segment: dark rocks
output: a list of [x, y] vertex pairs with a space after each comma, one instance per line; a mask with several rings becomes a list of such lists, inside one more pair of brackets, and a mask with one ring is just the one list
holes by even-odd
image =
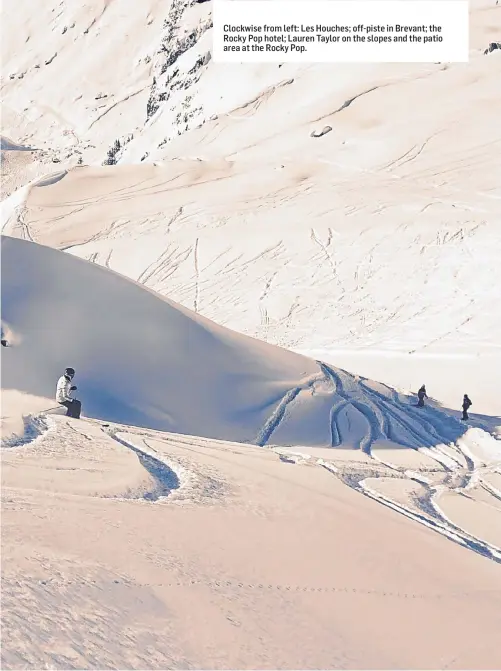
[[184, 13], [192, 3], [181, 0], [173, 0], [168, 15], [163, 24], [164, 32], [158, 54], [162, 57], [155, 68], [155, 73], [147, 106], [147, 121], [156, 113], [162, 103], [166, 102], [169, 98], [171, 91], [178, 89], [186, 89], [198, 81], [202, 73], [202, 69], [211, 59], [211, 53], [207, 52], [197, 58], [196, 62], [185, 76], [179, 76], [179, 68], [174, 66], [182, 55], [195, 46], [202, 35], [214, 25], [211, 18], [201, 22], [187, 34], [181, 34], [181, 24]]
[[132, 133], [127, 135], [120, 138], [116, 139], [114, 143], [108, 151], [107, 153], [107, 157], [103, 163], [103, 165], [116, 165], [118, 161], [118, 155], [123, 149], [134, 137]]
[[314, 130], [310, 135], [310, 137], [319, 138], [333, 130], [331, 126], [324, 126], [320, 131]]

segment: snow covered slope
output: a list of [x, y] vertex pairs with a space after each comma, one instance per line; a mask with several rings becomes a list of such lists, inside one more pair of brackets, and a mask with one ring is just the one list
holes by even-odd
[[14, 345], [2, 352], [2, 387], [51, 398], [58, 374], [69, 364], [77, 370], [81, 397], [86, 413], [112, 420], [188, 433], [250, 441], [254, 439], [281, 397], [292, 388], [308, 388], [322, 376], [314, 361], [230, 332], [176, 305], [113, 273], [63, 253], [19, 240], [2, 238], [2, 321], [9, 325], [9, 339]]
[[[5, 16], [10, 17], [2, 25], [1, 55], [3, 80], [2, 89], [3, 104], [2, 115], [3, 131], [17, 143], [22, 138], [37, 149], [35, 161], [43, 165], [53, 161], [74, 166], [79, 160], [102, 163], [114, 149], [117, 139], [128, 140], [142, 130], [162, 94], [155, 84], [167, 62], [175, 62], [191, 47], [190, 59], [197, 61], [202, 36], [211, 26], [210, 3], [199, 3], [194, 0], [147, 0], [139, 3], [128, 0], [92, 0], [86, 3], [64, 3], [59, 0], [49, 0], [35, 13], [29, 0], [6, 0], [3, 6]], [[20, 170], [32, 179], [37, 168], [21, 166]], [[179, 105], [187, 97], [183, 90]], [[205, 45], [203, 54], [211, 48]], [[199, 63], [195, 69], [203, 71]]]
[[416, 448], [426, 448], [455, 442], [464, 432], [464, 425], [434, 408], [422, 412], [389, 388], [223, 328], [113, 272], [64, 253], [26, 241], [2, 237], [2, 325], [11, 346], [2, 351], [2, 388], [40, 397], [52, 398], [56, 379], [69, 364], [77, 370], [80, 397], [87, 415], [124, 423], [194, 435], [262, 444], [359, 447], [369, 454], [373, 446], [385, 441]]
[[[441, 529], [464, 547], [430, 531], [432, 513], [417, 512], [412, 519], [427, 521], [427, 528], [379, 504], [345, 484], [357, 479], [357, 466], [371, 468], [374, 479], [377, 465], [363, 454], [346, 451], [344, 464], [324, 468], [319, 465], [285, 463], [273, 450], [120, 426], [102, 429], [99, 423], [52, 417], [45, 432], [34, 443], [2, 450], [2, 669], [338, 669], [493, 669], [499, 667], [498, 638], [501, 601], [498, 564], [464, 548], [474, 543], [457, 529]], [[500, 509], [480, 503], [479, 521], [492, 520], [491, 534], [499, 530]], [[390, 483], [404, 485], [410, 481], [381, 478], [366, 487], [382, 487], [387, 497]], [[417, 500], [428, 501], [426, 487], [412, 481]], [[328, 450], [334, 457], [343, 451]], [[437, 465], [430, 477], [438, 477]]]
[[[220, 65], [210, 61], [210, 3], [146, 3], [132, 13], [137, 26], [127, 43], [127, 57], [119, 48], [113, 13], [124, 11], [125, 0], [104, 5], [90, 3], [86, 11], [100, 15], [87, 34], [72, 27], [68, 8], [60, 11], [61, 35], [51, 20], [53, 40], [61, 40], [61, 51], [46, 69], [30, 67], [22, 79], [9, 80], [5, 89], [7, 104], [17, 111], [5, 129], [16, 139], [36, 146], [36, 133], [54, 147], [76, 135], [96, 144], [89, 154], [79, 143], [84, 167], [57, 166], [60, 178], [43, 182], [44, 188], [32, 187], [6, 220], [4, 232], [62, 249], [111, 268], [228, 327], [275, 344], [296, 349], [326, 351], [335, 348], [358, 348], [447, 355], [500, 357], [501, 312], [494, 309], [501, 284], [501, 269], [496, 252], [501, 243], [501, 193], [499, 187], [499, 54], [482, 52], [495, 35], [501, 7], [484, 0], [472, 2], [470, 64], [322, 66]], [[77, 91], [58, 84], [57, 107], [65, 116], [48, 128], [50, 113], [37, 112], [32, 125], [19, 135], [16, 129], [21, 97], [36, 105], [49, 95], [53, 73], [70, 61], [64, 50], [101, 41], [114, 39], [119, 61], [118, 73], [92, 51], [77, 63], [82, 72]], [[123, 71], [152, 41], [153, 31], [157, 40], [151, 63]], [[25, 59], [33, 62], [36, 45], [31, 37]], [[114, 165], [100, 166], [111, 145]], [[142, 93], [128, 98], [134, 76]], [[466, 389], [478, 399], [482, 384]], [[311, 135], [325, 127], [332, 129], [320, 138]], [[92, 100], [104, 86], [109, 96]], [[495, 370], [491, 358], [482, 370]]]
[[501, 242], [500, 198], [495, 195], [495, 171], [491, 170], [491, 193], [483, 195], [476, 189], [445, 198], [446, 188], [417, 184], [412, 173], [401, 181], [388, 173], [378, 175], [357, 173], [321, 162], [292, 161], [284, 168], [272, 162], [173, 160], [161, 165], [98, 167], [79, 167], [34, 184], [6, 221], [4, 232], [66, 250], [117, 271], [230, 328], [287, 347], [321, 349], [346, 346], [437, 353], [499, 353], [500, 311], [491, 309], [501, 285], [501, 270], [496, 254]]

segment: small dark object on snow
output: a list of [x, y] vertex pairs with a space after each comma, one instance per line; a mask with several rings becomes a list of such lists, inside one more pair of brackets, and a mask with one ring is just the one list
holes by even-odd
[[310, 137], [322, 137], [322, 135], [326, 135], [326, 134], [331, 132], [332, 128], [332, 126], [325, 126], [320, 130], [315, 130], [310, 133]]
[[472, 401], [469, 398], [467, 394], [465, 394], [463, 398], [462, 408], [463, 410], [463, 414], [462, 418], [463, 420], [467, 420], [469, 419], [468, 412], [469, 407], [472, 405]]
[[332, 127], [330, 126], [326, 126], [320, 131], [314, 131], [313, 130], [309, 137], [313, 137], [317, 138], [321, 137], [331, 131], [332, 131]]
[[8, 343], [7, 340], [3, 339], [1, 339], [1, 342], [0, 340], [2, 346], [7, 347], [8, 347]]
[[489, 53], [493, 52], [494, 50], [501, 49], [501, 42], [491, 42], [486, 50], [484, 50], [484, 55], [486, 55]]
[[419, 390], [418, 393], [418, 407], [423, 407], [424, 405], [424, 399], [428, 397], [427, 396], [425, 385], [423, 384]]

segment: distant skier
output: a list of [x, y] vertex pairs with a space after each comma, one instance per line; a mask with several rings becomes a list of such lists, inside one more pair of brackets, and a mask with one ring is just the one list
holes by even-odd
[[424, 399], [429, 397], [427, 397], [427, 395], [425, 385], [423, 384], [419, 390], [418, 393], [418, 402], [417, 406], [419, 407], [423, 407], [424, 405]]
[[77, 386], [71, 386], [71, 382], [75, 374], [75, 370], [72, 368], [66, 368], [64, 375], [59, 378], [56, 391], [56, 401], [67, 408], [66, 416], [74, 418], [80, 418], [81, 408], [81, 403], [79, 400], [71, 398], [71, 392], [77, 390]]
[[462, 419], [464, 420], [468, 420], [469, 418], [468, 414], [468, 410], [472, 403], [467, 394], [465, 394], [463, 398], [462, 408], [463, 410], [463, 414]]

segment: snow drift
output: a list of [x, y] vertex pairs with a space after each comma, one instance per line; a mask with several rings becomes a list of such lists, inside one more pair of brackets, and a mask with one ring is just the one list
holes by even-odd
[[87, 415], [155, 428], [239, 440], [253, 440], [281, 397], [290, 389], [305, 384], [318, 373], [318, 366], [311, 360], [230, 332], [109, 271], [62, 253], [27, 242], [2, 237], [2, 318], [20, 344], [4, 351], [2, 387], [41, 396], [53, 397], [55, 380], [65, 367], [71, 365], [76, 369], [79, 394]]

